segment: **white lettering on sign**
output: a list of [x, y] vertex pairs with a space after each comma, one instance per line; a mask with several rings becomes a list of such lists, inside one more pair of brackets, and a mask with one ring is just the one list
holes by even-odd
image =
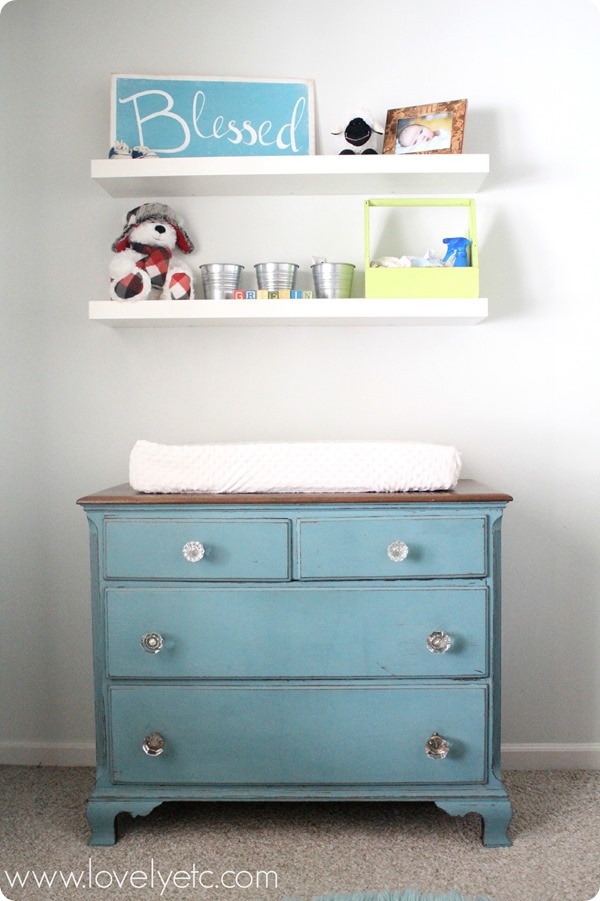
[[[304, 98], [299, 98], [294, 107], [292, 115], [291, 122], [287, 125], [282, 126], [278, 135], [277, 142], [277, 146], [281, 148], [290, 147], [295, 153], [298, 148], [296, 144], [296, 131], [302, 119], [306, 106], [306, 102]], [[283, 134], [289, 129], [290, 136], [288, 145], [283, 140]]]
[[296, 132], [302, 119], [306, 106], [305, 98], [299, 98], [296, 102], [291, 113], [290, 121], [281, 126], [274, 140], [268, 140], [268, 136], [274, 126], [270, 120], [266, 120], [255, 126], [250, 120], [246, 120], [239, 126], [234, 118], [225, 125], [224, 116], [219, 115], [214, 118], [212, 126], [208, 122], [203, 131], [200, 121], [206, 104], [206, 94], [202, 91], [197, 91], [193, 99], [192, 120], [195, 132], [202, 139], [220, 139], [224, 138], [233, 144], [242, 144], [246, 146], [252, 146], [258, 142], [261, 146], [271, 146], [275, 145], [280, 149], [290, 149], [294, 152], [298, 152], [298, 145], [296, 139]]
[[[189, 127], [183, 118], [172, 111], [174, 103], [172, 96], [167, 91], [157, 90], [148, 90], [137, 93], [125, 98], [120, 98], [120, 103], [132, 102], [133, 103], [137, 125], [140, 145], [145, 146], [145, 142], [143, 132], [143, 124], [148, 121], [161, 117], [167, 117], [174, 120], [180, 124], [184, 134], [184, 139], [182, 144], [174, 148], [161, 148], [166, 152], [178, 152], [187, 148], [190, 142], [190, 131]], [[163, 108], [144, 116], [140, 114], [138, 101], [140, 97], [144, 97], [152, 94], [159, 95], [166, 99], [167, 105]]]

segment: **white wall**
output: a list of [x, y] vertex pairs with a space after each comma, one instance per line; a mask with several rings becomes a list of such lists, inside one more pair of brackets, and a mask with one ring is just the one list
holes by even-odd
[[[139, 437], [166, 442], [320, 439], [414, 439], [455, 444], [464, 454], [464, 475], [513, 494], [504, 529], [504, 741], [530, 766], [600, 762], [600, 606], [598, 602], [598, 359], [597, 96], [592, 91], [592, 62], [598, 55], [598, 12], [591, 0], [509, 0], [493, 6], [474, 0], [373, 0], [372, 4], [286, 0], [102, 0], [11, 0], [0, 13], [2, 241], [2, 460], [1, 759], [19, 762], [89, 762], [93, 731], [87, 525], [76, 497], [127, 479], [128, 452]], [[89, 159], [106, 156], [109, 142], [109, 81], [112, 72], [315, 78], [318, 150], [329, 151], [328, 131], [351, 106], [368, 106], [381, 118], [389, 108], [467, 97], [469, 104], [464, 152], [490, 152], [491, 174], [478, 198], [482, 294], [490, 298], [491, 318], [471, 328], [111, 329], [87, 320], [87, 301], [105, 298], [110, 245], [134, 200], [112, 200], [89, 177]], [[313, 253], [362, 262], [362, 203], [356, 198], [172, 200], [198, 245], [192, 264], [234, 257], [248, 267], [263, 258], [291, 257], [307, 268]]]

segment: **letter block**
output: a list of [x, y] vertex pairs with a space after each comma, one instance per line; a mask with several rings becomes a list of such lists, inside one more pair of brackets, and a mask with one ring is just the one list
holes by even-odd
[[248, 299], [313, 299], [313, 291], [291, 290], [286, 289], [272, 290], [259, 289], [257, 290], [248, 290], [244, 292], [236, 292], [234, 296], [242, 296]]

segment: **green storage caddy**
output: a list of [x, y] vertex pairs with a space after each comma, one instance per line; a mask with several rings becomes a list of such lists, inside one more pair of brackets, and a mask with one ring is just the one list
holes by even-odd
[[[474, 200], [467, 198], [378, 198], [365, 200], [365, 298], [479, 298], [479, 267]], [[466, 229], [462, 235], [439, 235], [440, 246], [443, 237], [466, 237], [471, 241], [468, 267], [423, 267], [389, 268], [372, 266], [371, 233], [371, 210], [381, 207], [396, 207], [400, 213], [410, 207], [465, 207]]]

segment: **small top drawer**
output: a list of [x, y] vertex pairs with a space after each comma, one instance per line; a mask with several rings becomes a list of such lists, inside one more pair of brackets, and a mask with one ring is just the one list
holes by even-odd
[[298, 572], [301, 579], [333, 578], [340, 579], [371, 578], [375, 579], [449, 577], [480, 577], [486, 575], [486, 516], [415, 516], [399, 515], [390, 517], [345, 517], [316, 520], [300, 520], [298, 524], [299, 545], [298, 558]]
[[127, 518], [106, 518], [104, 525], [104, 573], [106, 578], [204, 581], [213, 580], [288, 580], [290, 576], [290, 528], [288, 520], [221, 519], [196, 517], [163, 519]]

